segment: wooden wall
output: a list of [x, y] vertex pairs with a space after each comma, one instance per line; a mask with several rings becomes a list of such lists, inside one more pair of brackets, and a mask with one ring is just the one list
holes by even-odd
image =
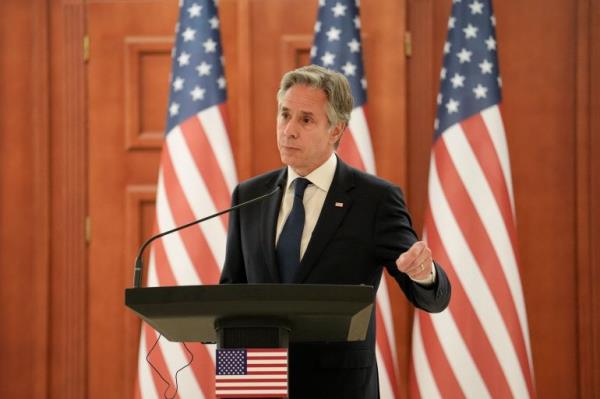
[[4, 16], [0, 29], [0, 79], [2, 86], [0, 100], [0, 378], [0, 396], [46, 398], [49, 378], [48, 366], [49, 310], [49, 215], [49, 125], [48, 96], [49, 92], [48, 61], [48, 5], [42, 1], [23, 4], [17, 1], [0, 2], [0, 15]]
[[[136, 362], [138, 323], [123, 307], [123, 288], [131, 285], [131, 265], [136, 245], [151, 231], [154, 191], [166, 106], [169, 54], [177, 11], [177, 0], [3, 0], [0, 4], [0, 75], [2, 86], [0, 100], [0, 397], [29, 398], [131, 398]], [[539, 398], [600, 397], [600, 258], [600, 99], [600, 2], [596, 0], [504, 0], [495, 2], [501, 71], [504, 84], [503, 112], [511, 155], [521, 257], [521, 272], [529, 318], [537, 389]], [[361, 5], [367, 76], [369, 83], [369, 118], [379, 174], [404, 186], [418, 230], [422, 222], [430, 142], [441, 57], [450, 0], [362, 0]], [[240, 179], [279, 166], [274, 140], [275, 92], [280, 73], [306, 60], [316, 13], [316, 0], [219, 0], [228, 85], [231, 137]], [[411, 310], [396, 291], [394, 308], [401, 379], [405, 386], [410, 345]], [[405, 57], [404, 38], [408, 30], [412, 38], [412, 56]], [[84, 55], [83, 36], [90, 38], [89, 59]]]

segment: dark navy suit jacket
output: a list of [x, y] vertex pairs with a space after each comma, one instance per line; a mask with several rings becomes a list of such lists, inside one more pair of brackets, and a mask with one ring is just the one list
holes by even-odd
[[[396, 269], [395, 260], [403, 252], [409, 249], [418, 239], [411, 226], [410, 218], [400, 189], [388, 182], [350, 167], [339, 159], [333, 181], [324, 203], [321, 213], [295, 277], [294, 283], [321, 284], [364, 284], [378, 287], [384, 267], [396, 281], [412, 305], [430, 312], [440, 312], [447, 306], [450, 298], [450, 284], [442, 268], [436, 263], [437, 282], [428, 288], [415, 283], [405, 274]], [[289, 360], [290, 395], [291, 399], [316, 398], [339, 398], [374, 399], [379, 397], [375, 351], [375, 320], [372, 316], [366, 341], [337, 343], [299, 343], [290, 345]], [[281, 283], [275, 253], [275, 231], [282, 195], [281, 189], [276, 195], [233, 212], [230, 216], [226, 257], [220, 283]], [[287, 167], [254, 178], [240, 184], [233, 193], [233, 203], [237, 204], [270, 192], [278, 186], [285, 187]]]

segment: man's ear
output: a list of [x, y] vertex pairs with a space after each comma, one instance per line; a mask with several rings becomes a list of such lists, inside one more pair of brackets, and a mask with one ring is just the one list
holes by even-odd
[[336, 126], [332, 128], [331, 135], [332, 142], [335, 143], [339, 141], [347, 126], [347, 124], [341, 122], [336, 125]]

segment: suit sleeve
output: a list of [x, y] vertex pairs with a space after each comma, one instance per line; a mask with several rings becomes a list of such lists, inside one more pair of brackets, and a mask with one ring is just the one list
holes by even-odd
[[390, 275], [395, 279], [410, 302], [415, 306], [429, 312], [440, 312], [446, 308], [450, 300], [451, 288], [449, 281], [441, 265], [435, 262], [436, 272], [436, 280], [433, 285], [426, 287], [411, 280], [408, 275], [399, 271], [394, 263], [398, 256], [409, 249], [419, 239], [412, 227], [410, 216], [407, 210], [402, 193], [399, 188], [391, 186], [380, 201], [377, 211], [374, 229], [376, 248], [376, 256], [379, 263], [384, 265]]
[[[230, 213], [227, 238], [225, 262], [223, 268], [220, 279], [220, 284], [224, 284], [247, 283], [247, 279], [245, 271], [245, 266], [241, 238], [240, 215], [239, 210], [235, 210]], [[232, 197], [232, 206], [239, 204], [239, 186], [235, 188]]]

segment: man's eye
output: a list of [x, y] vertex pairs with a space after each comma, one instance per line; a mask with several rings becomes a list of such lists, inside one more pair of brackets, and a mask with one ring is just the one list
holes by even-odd
[[304, 118], [303, 121], [304, 123], [308, 123], [312, 122], [312, 119], [310, 118]]

